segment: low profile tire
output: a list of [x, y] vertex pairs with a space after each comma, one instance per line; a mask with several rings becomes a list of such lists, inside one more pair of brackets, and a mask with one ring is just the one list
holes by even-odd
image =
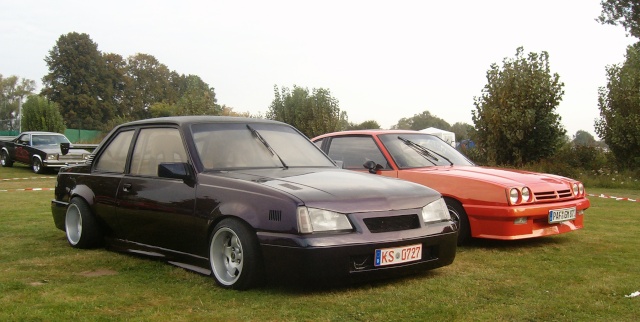
[[0, 162], [3, 168], [4, 167], [12, 167], [13, 163], [8, 154], [7, 151], [3, 150], [0, 153]]
[[82, 198], [76, 197], [71, 199], [71, 201], [67, 209], [65, 217], [65, 229], [68, 242], [72, 247], [84, 249], [93, 248], [101, 246], [103, 240], [103, 236], [100, 230], [93, 214], [87, 203]]
[[450, 199], [445, 199], [445, 201], [451, 217], [456, 223], [458, 227], [458, 238], [457, 243], [459, 246], [464, 244], [468, 242], [471, 238], [470, 226], [468, 218], [466, 213], [464, 209], [460, 203], [454, 200]]
[[42, 161], [38, 158], [33, 158], [32, 163], [32, 168], [33, 172], [37, 174], [41, 174], [45, 172], [45, 168], [43, 166]]
[[262, 276], [262, 267], [257, 238], [254, 232], [245, 224], [236, 219], [228, 218], [218, 223], [213, 230], [210, 241], [209, 254], [209, 258], [213, 276], [218, 284], [225, 288], [240, 290], [248, 289], [258, 284]]

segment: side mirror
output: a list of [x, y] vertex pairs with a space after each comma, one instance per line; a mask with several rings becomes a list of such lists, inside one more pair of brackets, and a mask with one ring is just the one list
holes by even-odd
[[191, 167], [188, 163], [174, 162], [169, 163], [160, 163], [158, 166], [158, 176], [160, 177], [177, 179], [181, 179], [187, 182], [193, 180], [193, 171]]
[[376, 174], [378, 170], [384, 169], [383, 168], [383, 166], [379, 164], [378, 165], [375, 161], [369, 160], [363, 164], [364, 168], [368, 169], [369, 171], [369, 173]]
[[69, 151], [70, 147], [70, 143], [66, 142], [62, 142], [64, 143], [60, 143], [60, 147], [62, 155], [66, 155]]

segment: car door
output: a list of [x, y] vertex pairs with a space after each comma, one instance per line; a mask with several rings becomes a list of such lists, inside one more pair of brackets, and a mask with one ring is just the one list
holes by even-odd
[[183, 180], [159, 177], [157, 171], [159, 164], [169, 162], [190, 162], [179, 129], [171, 127], [150, 127], [140, 129], [136, 137], [128, 173], [125, 174], [119, 185], [117, 194], [118, 204], [118, 219], [123, 238], [136, 243], [189, 253], [194, 253], [193, 245], [206, 225], [206, 219], [198, 219], [194, 217], [195, 195], [196, 185], [192, 183], [187, 183]]
[[323, 144], [325, 151], [330, 158], [343, 168], [346, 169], [364, 172], [368, 170], [364, 167], [364, 163], [368, 161], [373, 161], [382, 166], [381, 171], [377, 172], [385, 176], [397, 177], [397, 171], [393, 171], [391, 164], [386, 158], [377, 145], [372, 136], [366, 135], [353, 135], [345, 136], [333, 137]]
[[15, 157], [15, 160], [25, 163], [30, 164], [31, 162], [29, 155], [28, 149], [31, 145], [30, 140], [31, 134], [22, 134], [16, 141], [14, 153]]

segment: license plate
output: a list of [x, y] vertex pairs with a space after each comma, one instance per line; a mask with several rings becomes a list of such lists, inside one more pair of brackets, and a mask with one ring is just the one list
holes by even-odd
[[417, 244], [408, 246], [392, 248], [380, 249], [375, 250], [375, 266], [383, 266], [416, 261], [422, 258], [422, 244]]
[[576, 217], [576, 209], [577, 208], [574, 207], [570, 208], [560, 209], [554, 210], [550, 210], [549, 213], [548, 222], [551, 223], [556, 223], [575, 219]]

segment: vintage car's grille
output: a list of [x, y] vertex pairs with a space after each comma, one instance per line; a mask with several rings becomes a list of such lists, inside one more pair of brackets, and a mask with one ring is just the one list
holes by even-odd
[[58, 160], [64, 161], [65, 160], [83, 160], [83, 155], [81, 154], [68, 154], [66, 155], [60, 155], [58, 156]]
[[540, 192], [534, 192], [534, 193], [536, 200], [543, 202], [548, 201], [553, 201], [557, 200], [568, 199], [572, 197], [572, 193], [570, 189], [565, 189], [567, 190], [550, 191]]
[[386, 232], [399, 231], [420, 228], [420, 220], [417, 214], [412, 214], [410, 215], [403, 215], [387, 217], [379, 217], [367, 218], [363, 219], [363, 220], [370, 232], [375, 233]]

